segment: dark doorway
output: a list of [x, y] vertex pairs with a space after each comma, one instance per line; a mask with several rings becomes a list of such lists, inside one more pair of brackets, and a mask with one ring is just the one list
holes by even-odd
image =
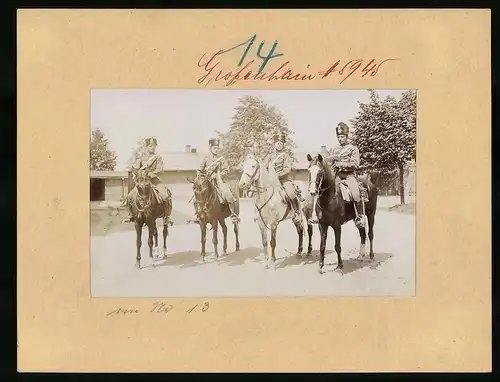
[[90, 188], [90, 201], [104, 201], [105, 199], [105, 180], [103, 179], [91, 179]]

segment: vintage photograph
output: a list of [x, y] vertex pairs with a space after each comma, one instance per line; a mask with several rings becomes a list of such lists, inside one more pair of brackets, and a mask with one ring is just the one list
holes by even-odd
[[415, 296], [415, 252], [417, 91], [412, 89], [312, 90], [151, 90], [95, 89], [90, 92], [90, 252], [92, 297], [194, 297]]

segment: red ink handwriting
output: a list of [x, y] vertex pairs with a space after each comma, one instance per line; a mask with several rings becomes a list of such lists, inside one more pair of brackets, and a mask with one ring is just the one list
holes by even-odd
[[[236, 69], [228, 70], [220, 67], [219, 56], [226, 51], [219, 51], [207, 59], [204, 53], [197, 62], [198, 67], [203, 69], [203, 73], [197, 80], [198, 84], [206, 86], [213, 82], [220, 83], [225, 87], [229, 87], [241, 81], [265, 81], [269, 82], [278, 81], [309, 81], [317, 79], [330, 79], [337, 75], [340, 84], [355, 75], [359, 75], [363, 78], [368, 75], [372, 77], [376, 76], [383, 64], [389, 61], [395, 61], [400, 59], [394, 58], [389, 58], [379, 61], [375, 59], [368, 60], [358, 59], [353, 59], [343, 63], [339, 60], [334, 63], [325, 70], [321, 70], [316, 72], [294, 70], [290, 61], [285, 61], [281, 65], [275, 64], [276, 70], [261, 71], [262, 65], [258, 68], [256, 60], [251, 60]], [[307, 65], [307, 70], [310, 66], [311, 65]]]

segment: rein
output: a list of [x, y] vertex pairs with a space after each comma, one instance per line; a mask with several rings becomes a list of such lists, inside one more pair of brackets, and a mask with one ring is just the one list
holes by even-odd
[[[208, 210], [208, 206], [212, 205], [214, 201], [218, 198], [217, 194], [217, 190], [216, 190], [214, 185], [212, 185], [213, 189], [214, 188], [212, 197], [204, 198], [203, 204], [199, 202], [201, 201], [195, 200], [195, 203], [197, 203], [202, 204], [202, 208], [200, 208], [205, 215], [207, 215]], [[206, 177], [208, 178], [203, 182], [207, 182], [211, 184], [210, 178]], [[197, 215], [198, 213], [200, 220], [202, 217], [199, 213], [197, 210]], [[191, 199], [195, 198], [195, 194]], [[206, 186], [208, 188], [211, 186]]]
[[[134, 200], [133, 200], [135, 208], [137, 209], [139, 213], [143, 213], [151, 204], [153, 191], [152, 188], [150, 188], [149, 197], [145, 205], [144, 205], [143, 204], [144, 198], [139, 194], [141, 193], [137, 193], [137, 198]], [[137, 201], [138, 201], [142, 202], [140, 204], [144, 206], [142, 209], [138, 207]]]
[[[330, 186], [329, 184], [326, 188], [322, 188], [323, 183], [325, 175], [324, 174], [324, 173], [328, 169], [322, 168], [323, 174], [321, 177], [321, 179], [318, 186], [318, 200], [322, 194], [332, 187], [332, 185], [335, 185], [335, 176], [332, 176], [332, 180]], [[323, 210], [323, 208], [319, 203], [315, 204], [319, 207], [319, 209]], [[310, 186], [313, 182], [314, 181], [309, 181]], [[335, 191], [334, 196], [335, 198], [336, 193]]]
[[[254, 198], [254, 204], [257, 210], [262, 221], [267, 229], [271, 229], [266, 223], [262, 215], [262, 211], [264, 208], [270, 201], [274, 195], [276, 190], [272, 185], [263, 187], [256, 185], [256, 181], [260, 176], [260, 171], [261, 163], [257, 160], [258, 165], [252, 175], [248, 173], [244, 172], [243, 174], [248, 176], [250, 181], [250, 186], [253, 186], [257, 190], [256, 195]], [[272, 187], [272, 192], [268, 199], [264, 203], [260, 208], [257, 204], [257, 197], [262, 193]], [[283, 219], [279, 219], [278, 223], [284, 220]], [[257, 173], [259, 173], [259, 177], [256, 177]]]

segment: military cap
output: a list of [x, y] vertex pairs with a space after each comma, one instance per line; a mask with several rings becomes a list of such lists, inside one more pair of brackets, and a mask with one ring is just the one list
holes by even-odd
[[349, 127], [345, 124], [346, 123], [340, 122], [336, 128], [336, 134], [339, 135], [343, 134], [344, 135], [348, 135], [349, 131]]
[[274, 141], [276, 142], [281, 141], [279, 142], [285, 143], [286, 141], [286, 135], [283, 133], [281, 132], [274, 135]]
[[149, 145], [152, 144], [156, 146], [157, 146], [157, 139], [153, 137], [148, 137], [150, 138], [146, 138], [144, 142], [145, 142], [145, 145]]
[[209, 140], [209, 145], [210, 147], [215, 146], [219, 146], [219, 139], [213, 138]]

